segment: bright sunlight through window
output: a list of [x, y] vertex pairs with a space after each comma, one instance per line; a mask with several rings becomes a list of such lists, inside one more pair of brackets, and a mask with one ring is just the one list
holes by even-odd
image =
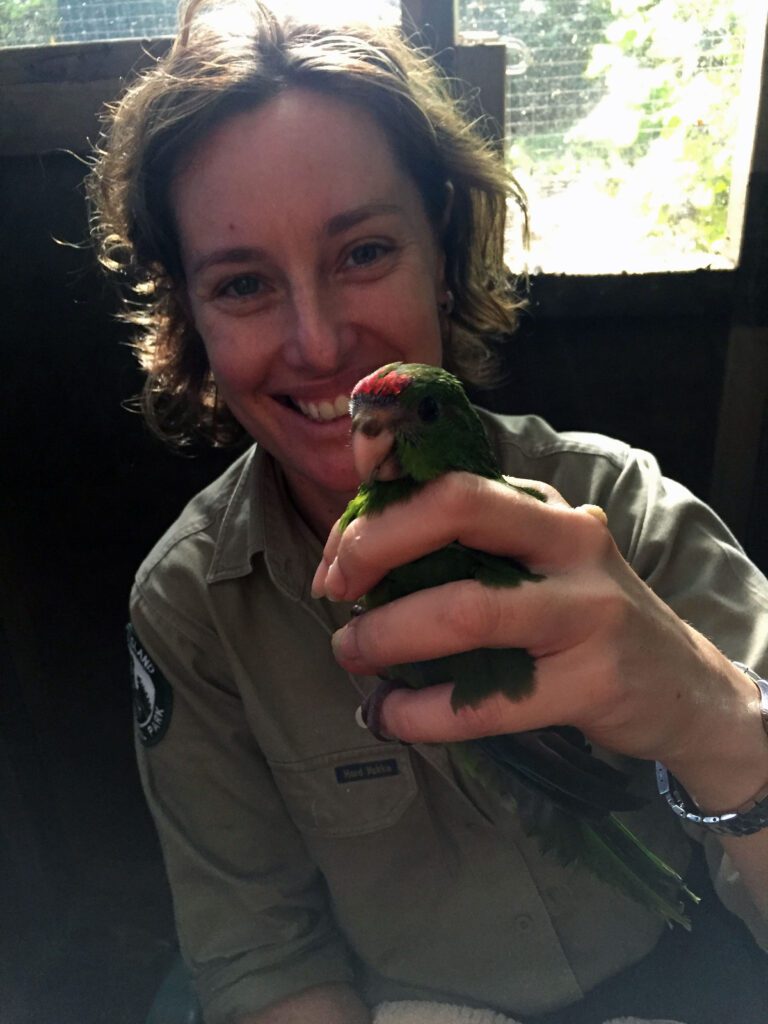
[[[56, 43], [170, 35], [175, 31], [178, 0], [0, 0], [0, 47], [38, 45], [46, 45]], [[320, 6], [316, 0], [277, 0], [269, 5], [277, 12], [289, 12], [310, 21], [320, 18], [324, 21], [335, 23], [364, 20], [370, 23], [397, 24], [400, 20], [400, 6], [397, 0], [324, 0]]]
[[[457, 7], [457, 43], [464, 45], [505, 44], [507, 51], [505, 145], [508, 162], [529, 196], [532, 239], [527, 257], [521, 248], [519, 218], [510, 217], [509, 262], [513, 269], [578, 274], [733, 268], [738, 257], [743, 207], [757, 112], [767, 0], [500, 0], [442, 0]], [[0, 0], [0, 48], [169, 35], [175, 30], [177, 0]], [[400, 2], [391, 0], [274, 0], [273, 7], [309, 19], [400, 23]], [[225, 0], [214, 17], [227, 17]]]
[[[755, 123], [766, 0], [652, 0], [641, 4], [624, 0], [459, 0], [462, 43], [504, 42], [508, 46], [505, 148], [509, 162], [530, 198], [532, 239], [528, 265], [548, 272], [607, 273], [733, 267], [738, 255], [743, 205]], [[520, 266], [519, 234], [510, 232], [510, 263]]]

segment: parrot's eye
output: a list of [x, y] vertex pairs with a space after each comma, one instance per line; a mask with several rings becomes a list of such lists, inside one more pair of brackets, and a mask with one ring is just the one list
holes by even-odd
[[420, 401], [417, 409], [417, 413], [422, 422], [427, 423], [433, 422], [438, 418], [440, 410], [437, 402], [432, 396], [427, 396]]

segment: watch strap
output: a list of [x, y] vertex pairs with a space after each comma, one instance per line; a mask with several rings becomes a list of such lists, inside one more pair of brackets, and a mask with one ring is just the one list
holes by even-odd
[[[690, 808], [691, 798], [663, 764], [656, 761], [656, 775], [658, 791], [665, 799], [672, 811], [680, 818], [720, 835], [739, 836], [753, 834], [768, 826], [768, 784], [753, 798], [735, 810], [719, 814], [704, 814]], [[760, 693], [760, 708], [763, 725], [768, 735], [768, 682], [743, 663], [734, 661], [734, 665], [746, 674], [757, 686]]]

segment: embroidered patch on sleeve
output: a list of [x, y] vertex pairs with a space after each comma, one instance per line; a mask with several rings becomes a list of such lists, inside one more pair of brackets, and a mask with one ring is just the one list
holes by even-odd
[[127, 637], [130, 656], [134, 711], [138, 732], [143, 745], [149, 747], [158, 743], [166, 733], [171, 717], [173, 702], [173, 692], [170, 685], [144, 649], [133, 627], [129, 624], [127, 628]]

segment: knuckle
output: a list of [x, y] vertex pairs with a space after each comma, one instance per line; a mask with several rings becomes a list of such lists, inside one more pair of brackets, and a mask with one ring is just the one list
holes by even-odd
[[563, 539], [567, 546], [568, 561], [598, 564], [606, 564], [616, 552], [615, 542], [606, 524], [594, 516], [569, 507], [561, 513], [564, 517], [561, 530]]
[[607, 559], [614, 547], [614, 542], [611, 534], [606, 525], [592, 515], [583, 515], [579, 526], [582, 544], [586, 554], [594, 559], [602, 561]]
[[[558, 490], [548, 482], [525, 478], [520, 478], [509, 476], [503, 477], [507, 483], [518, 490], [532, 489], [543, 495], [546, 500], [546, 504], [553, 505], [562, 505], [567, 504]], [[521, 495], [521, 497], [527, 497], [531, 500], [538, 500], [532, 495]]]
[[367, 530], [366, 523], [362, 520], [355, 520], [345, 531], [341, 537], [337, 550], [337, 557], [345, 573], [353, 573], [366, 570], [370, 561], [370, 546], [367, 542]]
[[417, 709], [414, 709], [414, 701], [407, 699], [398, 699], [394, 696], [387, 699], [386, 719], [388, 727], [392, 730], [395, 735], [407, 741], [412, 737], [417, 736], [424, 730], [424, 722]]
[[631, 605], [627, 595], [620, 589], [616, 587], [607, 587], [594, 592], [591, 597], [592, 614], [595, 622], [599, 624], [600, 631], [612, 635], [623, 635], [630, 625]]
[[357, 656], [367, 663], [375, 665], [384, 665], [388, 663], [387, 653], [391, 646], [391, 635], [386, 627], [387, 609], [383, 608], [368, 612], [353, 621], [356, 633]]
[[499, 604], [494, 591], [474, 581], [464, 581], [451, 588], [451, 596], [443, 612], [443, 624], [449, 636], [460, 638], [463, 645], [467, 644], [467, 649], [488, 644], [493, 640], [498, 630], [500, 615]]
[[448, 520], [463, 523], [471, 516], [476, 515], [481, 489], [485, 482], [482, 477], [472, 474], [461, 472], [454, 472], [445, 475], [436, 482], [435, 494], [440, 504], [440, 514], [445, 516]]

